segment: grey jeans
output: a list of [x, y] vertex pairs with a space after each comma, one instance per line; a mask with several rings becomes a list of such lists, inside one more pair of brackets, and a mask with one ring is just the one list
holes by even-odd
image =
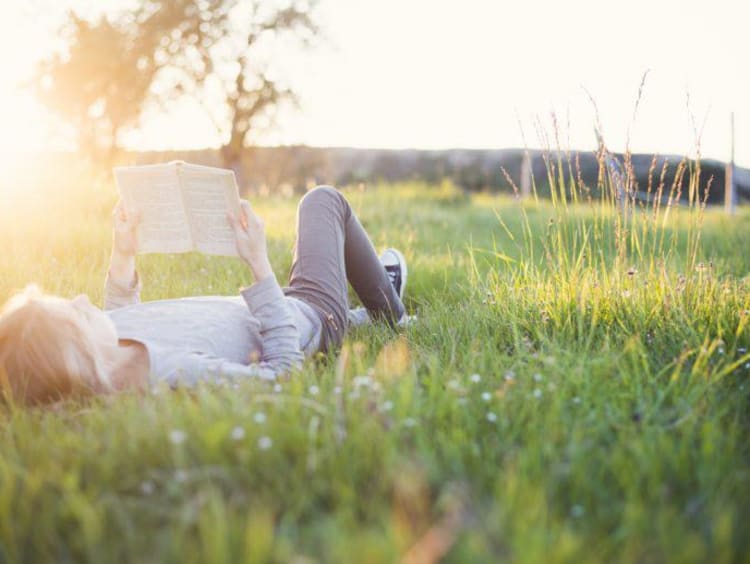
[[329, 186], [319, 186], [306, 194], [300, 201], [297, 212], [297, 236], [288, 287], [284, 288], [285, 294], [302, 300], [311, 305], [320, 316], [323, 325], [321, 351], [333, 350], [340, 345], [347, 329], [348, 297], [348, 281], [367, 310], [371, 318], [384, 320], [392, 325], [404, 314], [404, 307], [376, 253], [372, 243], [345, 197], [337, 190]]

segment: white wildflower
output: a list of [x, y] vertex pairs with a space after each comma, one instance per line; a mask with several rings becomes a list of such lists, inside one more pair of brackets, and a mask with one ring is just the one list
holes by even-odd
[[497, 416], [496, 414], [492, 412], [488, 412], [486, 416], [486, 419], [490, 422], [496, 422], [497, 418]]
[[264, 412], [258, 412], [254, 415], [253, 419], [256, 424], [263, 424], [266, 422], [267, 418]]
[[543, 393], [541, 389], [537, 388], [535, 388], [533, 392], [533, 396], [538, 399], [542, 397]]
[[175, 445], [180, 445], [184, 443], [187, 438], [187, 434], [183, 431], [178, 429], [174, 429], [169, 434], [169, 440]]
[[155, 491], [155, 486], [153, 482], [148, 480], [141, 483], [140, 488], [141, 492], [145, 495], [152, 495]]
[[504, 375], [504, 379], [507, 381], [511, 381], [515, 379], [515, 375], [514, 371], [510, 370], [507, 370]]
[[486, 402], [490, 401], [492, 397], [492, 395], [488, 392], [483, 392], [481, 395], [481, 399]]
[[231, 438], [236, 441], [238, 441], [242, 440], [245, 436], [245, 429], [241, 426], [235, 426], [232, 430], [230, 434]]
[[278, 383], [276, 383], [273, 387], [273, 391], [276, 393], [278, 393], [282, 392], [282, 385]]
[[412, 427], [416, 426], [417, 422], [414, 418], [409, 417], [409, 418], [404, 419], [403, 424], [407, 427]]
[[388, 400], [384, 402], [382, 406], [383, 411], [389, 411], [393, 409], [393, 402], [389, 400]]
[[371, 384], [371, 378], [368, 376], [358, 376], [353, 379], [353, 385], [356, 387], [369, 387]]
[[337, 395], [341, 395], [342, 391], [342, 387], [340, 386], [335, 386], [333, 390], [334, 394]]
[[539, 373], [535, 373], [533, 376], [533, 380], [536, 382], [540, 382], [544, 379], [543, 378], [542, 374]]
[[174, 478], [177, 483], [183, 483], [187, 481], [189, 476], [187, 471], [183, 469], [178, 469], [175, 473]]
[[314, 396], [318, 394], [319, 392], [319, 388], [317, 385], [313, 385], [309, 387], [309, 393]]
[[477, 373], [475, 373], [470, 376], [470, 381], [474, 383], [479, 383], [481, 380], [481, 376]]
[[570, 512], [571, 516], [575, 518], [579, 518], [583, 516], [585, 513], [585, 508], [581, 505], [575, 504], [577, 505], [572, 506]]
[[271, 438], [267, 436], [263, 436], [258, 439], [258, 440], [257, 444], [259, 449], [263, 450], [267, 450], [271, 448], [273, 444], [273, 442]]
[[581, 403], [581, 398], [577, 396], [575, 396], [572, 400], [573, 403], [577, 405]]

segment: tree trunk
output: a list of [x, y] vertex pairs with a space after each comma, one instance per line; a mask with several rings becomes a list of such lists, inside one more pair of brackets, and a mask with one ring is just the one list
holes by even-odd
[[234, 172], [240, 195], [243, 195], [248, 190], [247, 182], [242, 161], [242, 151], [235, 148], [229, 144], [223, 146], [220, 151], [222, 159], [222, 164], [224, 168], [230, 169]]

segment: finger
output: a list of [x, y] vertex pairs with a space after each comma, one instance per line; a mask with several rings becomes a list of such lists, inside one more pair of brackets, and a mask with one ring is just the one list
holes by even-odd
[[240, 205], [242, 215], [242, 219], [243, 227], [247, 230], [248, 223], [253, 214], [250, 204], [247, 200], [241, 200]]
[[237, 218], [232, 212], [227, 213], [227, 218], [236, 235], [239, 235], [242, 231], [240, 223]]

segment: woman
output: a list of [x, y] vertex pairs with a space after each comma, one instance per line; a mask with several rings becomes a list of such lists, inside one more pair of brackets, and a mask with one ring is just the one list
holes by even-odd
[[[269, 262], [263, 222], [243, 200], [241, 217], [228, 217], [235, 231], [238, 254], [250, 268], [256, 281], [236, 297], [198, 297], [140, 303], [140, 282], [135, 268], [137, 218], [127, 216], [122, 206], [115, 208], [112, 258], [105, 285], [105, 312], [92, 305], [84, 294], [71, 300], [43, 295], [33, 286], [9, 301], [0, 316], [0, 386], [5, 396], [18, 403], [42, 404], [75, 394], [100, 393], [129, 389], [141, 389], [160, 382], [191, 385], [199, 381], [254, 377], [271, 380], [300, 366], [305, 356], [336, 349], [341, 343], [348, 325], [379, 318], [393, 324], [404, 318], [403, 294], [407, 271], [402, 254], [390, 248], [379, 259], [367, 235], [344, 196], [332, 187], [322, 186], [307, 193], [298, 204], [297, 238], [288, 288], [279, 287]], [[367, 310], [349, 312], [347, 279]]]

